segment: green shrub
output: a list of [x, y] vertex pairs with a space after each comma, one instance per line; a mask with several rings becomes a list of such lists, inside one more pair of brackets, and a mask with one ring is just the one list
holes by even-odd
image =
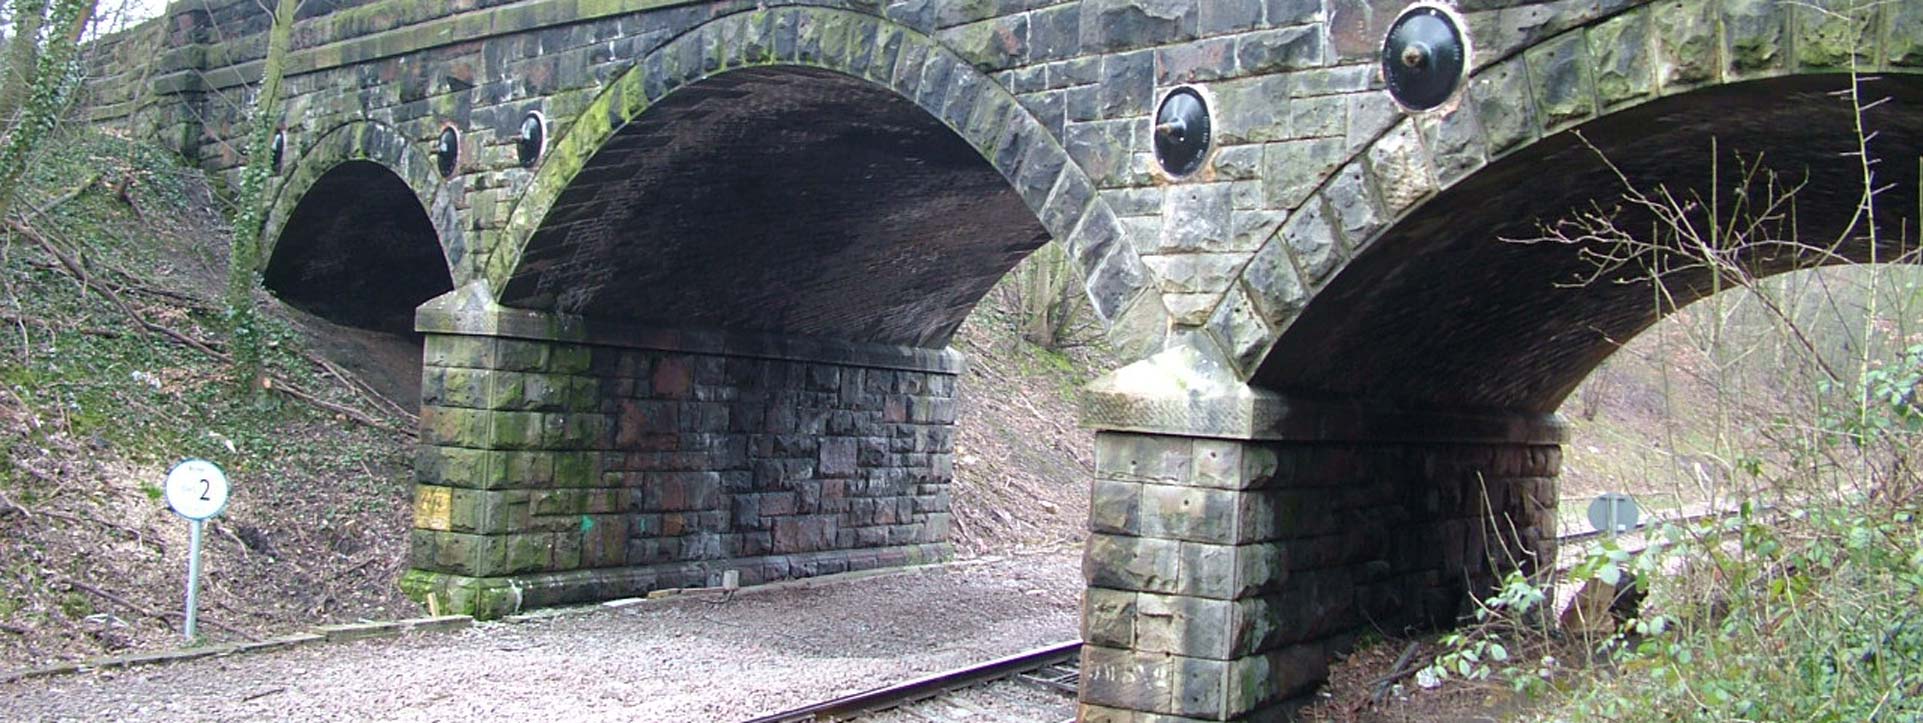
[[1729, 535], [1686, 535], [1639, 558], [1652, 571], [1685, 564], [1691, 575], [1652, 575], [1651, 608], [1662, 612], [1633, 623], [1609, 642], [1615, 669], [1569, 689], [1550, 720], [1717, 720], [1820, 721], [1916, 720], [1923, 716], [1923, 562], [1923, 530], [1916, 525], [1918, 511], [1857, 500], [1814, 504], [1787, 512], [1768, 524], [1744, 514], [1721, 527]]

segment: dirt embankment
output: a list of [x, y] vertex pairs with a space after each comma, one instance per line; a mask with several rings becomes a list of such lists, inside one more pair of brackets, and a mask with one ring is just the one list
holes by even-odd
[[[0, 669], [180, 643], [188, 525], [165, 509], [159, 486], [172, 463], [193, 456], [224, 466], [234, 487], [232, 504], [208, 529], [201, 606], [202, 631], [213, 640], [232, 640], [321, 623], [392, 617], [413, 612], [392, 584], [404, 566], [410, 474], [407, 415], [361, 383], [344, 381], [303, 325], [265, 295], [270, 367], [283, 388], [296, 389], [314, 402], [272, 391], [253, 400], [236, 391], [225, 361], [220, 304], [228, 230], [202, 177], [160, 150], [91, 135], [61, 143], [44, 156], [33, 177], [31, 231], [8, 234], [0, 265], [0, 407]], [[351, 421], [356, 414], [386, 428]]]
[[955, 544], [962, 554], [992, 554], [1024, 549], [1080, 546], [1086, 534], [1090, 486], [1094, 471], [1094, 435], [1078, 426], [1074, 395], [1081, 386], [1115, 362], [1097, 347], [1079, 347], [1063, 353], [1046, 350], [1024, 341], [992, 294], [960, 329], [952, 345], [968, 355], [968, 367], [959, 386], [960, 406], [952, 494]]

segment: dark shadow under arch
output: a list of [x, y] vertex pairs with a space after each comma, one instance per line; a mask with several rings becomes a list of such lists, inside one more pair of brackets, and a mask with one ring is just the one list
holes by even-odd
[[[1536, 237], [1538, 219], [1552, 221], [1593, 202], [1610, 203], [1623, 189], [1606, 165], [1575, 135], [1564, 133], [1544, 139], [1486, 167], [1427, 202], [1371, 244], [1317, 295], [1276, 344], [1252, 382], [1299, 397], [1359, 400], [1386, 407], [1550, 412], [1618, 345], [1662, 318], [1648, 283], [1604, 283], [1566, 288], [1594, 268], [1569, 245], [1511, 245], [1498, 239]], [[1725, 173], [1757, 153], [1787, 178], [1808, 180], [1796, 203], [1796, 226], [1803, 239], [1833, 238], [1849, 224], [1861, 188], [1860, 167], [1850, 156], [1856, 137], [1849, 104], [1831, 94], [1849, 86], [1847, 75], [1786, 77], [1721, 86], [1666, 98], [1587, 122], [1579, 131], [1642, 189], [1663, 185], [1677, 193], [1709, 190], [1713, 138]], [[1923, 77], [1892, 76], [1865, 83], [1866, 97], [1891, 99], [1867, 113], [1881, 183], [1891, 186], [1877, 199], [1884, 242], [1917, 238], [1918, 153], [1923, 149]], [[1708, 274], [1669, 277], [1667, 284], [1680, 306], [1710, 293]], [[1810, 265], [1808, 258], [1751, 259], [1755, 271], [1767, 275]], [[1868, 256], [1868, 243], [1855, 243], [1843, 250], [1858, 261]], [[1648, 220], [1626, 218], [1632, 228]]]
[[836, 72], [794, 65], [734, 70], [681, 87], [649, 108], [600, 148], [556, 200], [524, 249], [519, 266], [500, 294], [503, 305], [671, 327], [719, 328], [923, 347], [941, 347], [980, 297], [1021, 258], [1047, 241], [1048, 234], [1009, 182], [969, 144], [921, 107], [887, 88]]
[[379, 163], [351, 160], [329, 169], [302, 197], [283, 228], [264, 273], [264, 284], [284, 302], [337, 324], [397, 334], [412, 334], [415, 307], [454, 288], [451, 275], [434, 227], [415, 194], [402, 179]]

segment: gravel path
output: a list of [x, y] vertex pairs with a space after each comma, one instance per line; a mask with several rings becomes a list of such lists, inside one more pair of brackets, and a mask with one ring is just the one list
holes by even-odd
[[300, 649], [106, 673], [35, 680], [0, 686], [0, 720], [388, 720], [525, 719], [727, 723], [1076, 638], [1081, 578], [1077, 553], [1064, 551], [799, 588], [744, 594], [725, 602], [691, 596], [629, 607], [522, 622], [481, 624], [462, 631]]

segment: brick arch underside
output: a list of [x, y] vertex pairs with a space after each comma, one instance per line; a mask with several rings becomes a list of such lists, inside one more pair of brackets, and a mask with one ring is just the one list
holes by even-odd
[[[1255, 384], [1299, 396], [1357, 400], [1387, 407], [1551, 412], [1591, 371], [1627, 340], [1662, 318], [1649, 283], [1598, 283], [1571, 287], [1596, 268], [1573, 245], [1504, 243], [1501, 239], [1537, 239], [1540, 221], [1552, 222], [1596, 202], [1612, 208], [1624, 189], [1597, 154], [1566, 131], [1491, 163], [1402, 218], [1338, 273], [1285, 332], [1254, 376]], [[1849, 226], [1863, 183], [1853, 152], [1856, 136], [1848, 103], [1830, 94], [1849, 85], [1845, 75], [1785, 77], [1720, 86], [1662, 99], [1587, 122], [1577, 129], [1640, 188], [1708, 193], [1715, 140], [1727, 192], [1739, 161], [1763, 153], [1766, 164], [1792, 183], [1808, 179], [1796, 198], [1797, 238], [1825, 243]], [[1877, 199], [1882, 259], [1894, 258], [1906, 228], [1914, 250], [1918, 208], [1918, 157], [1923, 151], [1923, 76], [1891, 75], [1865, 84], [1866, 98], [1891, 98], [1866, 114], [1880, 184], [1891, 184]], [[1711, 293], [1707, 273], [1666, 275], [1665, 284], [1680, 306]], [[1783, 255], [1744, 261], [1762, 276], [1817, 265], [1815, 258]], [[1867, 259], [1870, 245], [1860, 237], [1840, 250], [1852, 260]], [[1622, 228], [1647, 229], [1649, 218], [1624, 215]], [[1639, 277], [1633, 268], [1609, 278]]]
[[1013, 186], [967, 142], [915, 103], [888, 89], [841, 73], [799, 66], [770, 66], [731, 71], [676, 89], [619, 131], [588, 160], [528, 240], [518, 268], [501, 292], [501, 304], [651, 325], [759, 331], [918, 347], [940, 347], [994, 282], [1050, 236]]
[[408, 183], [382, 164], [365, 160], [350, 160], [329, 168], [301, 196], [281, 230], [263, 276], [265, 286], [285, 302], [338, 324], [401, 334], [412, 334], [415, 307], [454, 288], [435, 226]]

